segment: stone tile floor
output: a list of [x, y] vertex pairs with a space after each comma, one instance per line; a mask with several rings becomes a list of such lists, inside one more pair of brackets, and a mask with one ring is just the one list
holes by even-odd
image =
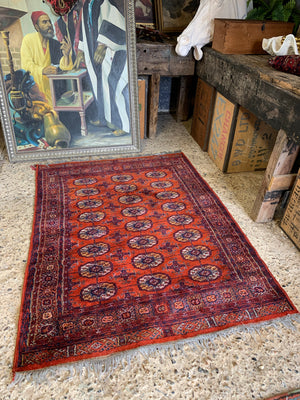
[[[30, 163], [11, 164], [5, 159], [0, 166], [0, 284], [0, 399], [42, 400], [78, 399], [91, 400], [95, 399], [114, 400], [165, 400], [169, 399], [224, 400], [253, 400], [265, 399], [279, 393], [300, 388], [300, 323], [294, 323], [294, 331], [285, 326], [264, 328], [258, 332], [235, 332], [227, 336], [219, 336], [205, 347], [192, 348], [186, 344], [180, 350], [158, 351], [147, 356], [140, 355], [132, 359], [130, 365], [119, 365], [104, 378], [88, 370], [89, 363], [83, 365], [80, 375], [68, 365], [47, 369], [39, 380], [33, 378], [11, 385], [11, 373], [24, 274], [30, 240], [35, 186], [35, 176]], [[207, 154], [202, 151], [189, 134], [190, 123], [176, 123], [171, 115], [160, 115], [157, 138], [145, 140], [142, 154], [154, 154], [182, 150], [221, 199], [296, 306], [300, 310], [300, 253], [280, 228], [276, 220], [266, 224], [256, 224], [250, 219], [249, 214], [262, 178], [262, 173], [223, 174], [214, 165]]]

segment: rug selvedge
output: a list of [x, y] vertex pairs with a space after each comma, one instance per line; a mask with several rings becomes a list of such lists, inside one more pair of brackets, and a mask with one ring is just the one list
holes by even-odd
[[297, 313], [296, 309], [221, 202], [182, 153], [159, 156], [38, 166], [34, 224], [24, 289], [14, 367], [15, 372], [36, 369], [58, 364], [98, 357], [105, 357], [142, 346], [162, 344], [225, 330], [229, 328], [272, 320]]
[[292, 392], [281, 394], [280, 394], [271, 398], [266, 399], [269, 400], [299, 400], [300, 398], [300, 390], [297, 390]]

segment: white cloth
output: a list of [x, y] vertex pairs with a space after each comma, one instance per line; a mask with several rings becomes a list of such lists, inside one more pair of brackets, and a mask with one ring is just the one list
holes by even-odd
[[192, 47], [194, 47], [194, 56], [196, 60], [200, 60], [203, 56], [202, 47], [212, 41], [214, 28], [214, 18], [246, 19], [247, 13], [247, 0], [201, 0], [200, 5], [193, 19], [187, 27], [177, 39], [176, 53], [181, 56], [186, 56]]
[[[84, 52], [87, 69], [91, 81], [98, 107], [98, 119], [103, 122], [104, 120], [109, 124], [114, 126], [114, 129], [121, 129], [126, 132], [130, 132], [129, 105], [128, 78], [128, 73], [126, 45], [126, 21], [120, 10], [108, 0], [86, 0], [84, 4], [82, 16], [82, 40], [79, 42], [78, 49]], [[105, 56], [102, 62], [101, 68], [94, 63], [94, 53], [98, 43], [107, 46]]]
[[[268, 39], [264, 38], [262, 42], [262, 46], [263, 50], [273, 56], [295, 55], [299, 55], [299, 51], [296, 40], [295, 36], [292, 34], [290, 34], [285, 37], [281, 36], [270, 38]], [[282, 41], [283, 37], [285, 39]]]

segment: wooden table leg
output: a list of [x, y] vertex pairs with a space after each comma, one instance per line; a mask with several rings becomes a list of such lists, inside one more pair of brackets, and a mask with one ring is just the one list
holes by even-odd
[[156, 136], [157, 126], [158, 115], [159, 101], [160, 77], [160, 75], [156, 73], [149, 76], [148, 100], [148, 134], [149, 138], [153, 138]]
[[195, 88], [196, 82], [194, 82], [194, 77], [192, 76], [182, 76], [180, 79], [178, 100], [177, 102], [176, 121], [179, 122], [188, 120], [190, 113], [191, 100], [193, 92]]
[[286, 133], [281, 129], [278, 134], [274, 148], [270, 157], [261, 188], [255, 201], [251, 216], [255, 222], [268, 222], [272, 220], [277, 206], [280, 200], [283, 191], [290, 189], [297, 174], [290, 174], [299, 151], [300, 146], [295, 143], [292, 139], [288, 139]]
[[86, 124], [85, 111], [83, 110], [81, 111], [79, 111], [79, 113], [81, 121], [81, 135], [83, 136], [87, 136], [88, 134], [87, 126]]

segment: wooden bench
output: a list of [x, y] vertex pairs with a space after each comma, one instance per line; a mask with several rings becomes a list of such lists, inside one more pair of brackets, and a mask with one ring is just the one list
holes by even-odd
[[300, 78], [294, 75], [277, 71], [268, 65], [268, 55], [226, 55], [218, 52], [209, 47], [205, 47], [203, 59], [196, 64], [196, 74], [231, 101], [244, 107], [278, 131], [278, 136], [266, 170], [262, 185], [255, 202], [252, 212], [252, 218], [258, 222], [266, 222], [272, 220], [276, 207], [279, 202], [283, 192], [291, 188], [297, 174], [291, 174], [292, 169], [299, 152], [300, 144]]
[[138, 75], [144, 75], [149, 76], [148, 91], [148, 102], [147, 106], [148, 110], [148, 135], [150, 138], [155, 137], [157, 128], [157, 122], [159, 102], [160, 76], [179, 77], [180, 81], [179, 93], [178, 95], [176, 116], [178, 121], [185, 120], [188, 118], [191, 98], [190, 94], [193, 89], [192, 81], [195, 73], [195, 60], [191, 53], [185, 57], [178, 56], [175, 51], [175, 39], [162, 42], [152, 42], [141, 40], [137, 42], [137, 63]]

